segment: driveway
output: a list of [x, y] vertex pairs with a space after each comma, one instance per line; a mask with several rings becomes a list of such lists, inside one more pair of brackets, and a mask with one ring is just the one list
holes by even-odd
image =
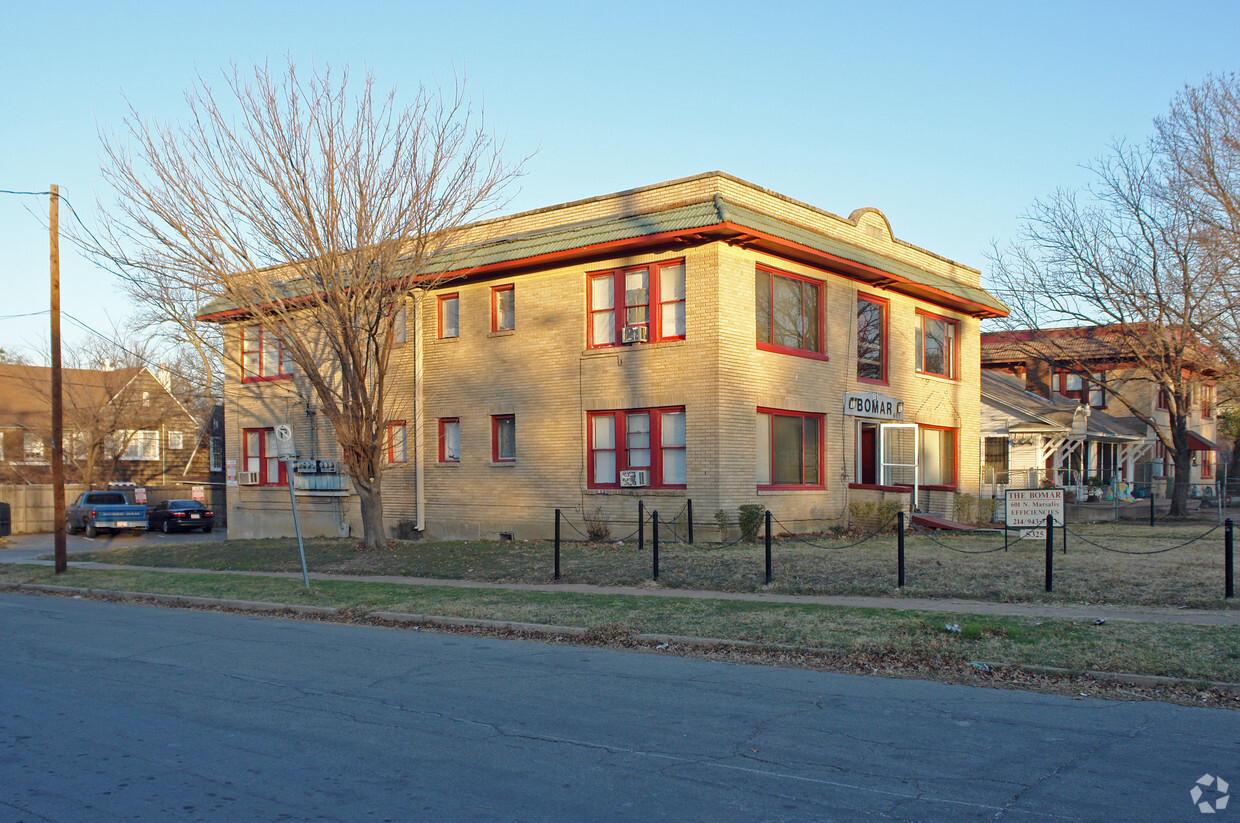
[[[95, 538], [88, 538], [82, 535], [68, 535], [66, 545], [69, 556], [77, 553], [149, 543], [153, 541], [176, 542], [195, 542], [224, 540], [227, 536], [226, 530], [217, 528], [209, 534], [198, 532], [188, 532], [165, 535], [160, 532], [147, 532], [136, 535], [130, 532], [101, 534]], [[0, 539], [0, 563], [27, 563], [40, 556], [54, 553], [54, 534], [47, 533], [15, 535]]]

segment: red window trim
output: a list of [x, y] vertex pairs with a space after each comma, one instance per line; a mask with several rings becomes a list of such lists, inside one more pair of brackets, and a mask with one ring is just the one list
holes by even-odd
[[[817, 328], [818, 350], [803, 349], [783, 346], [758, 340], [755, 345], [760, 350], [826, 361], [830, 360], [825, 351], [826, 341], [825, 316], [826, 312], [825, 301], [825, 282], [817, 279], [796, 274], [762, 264], [756, 264], [756, 271], [762, 271], [770, 275], [799, 281], [814, 287], [818, 294]], [[771, 305], [774, 306], [774, 280], [772, 279]], [[773, 338], [773, 328], [769, 328], [769, 336]]]
[[[586, 302], [587, 348], [603, 348], [621, 346], [626, 307], [625, 302], [624, 273], [647, 270], [647, 296], [648, 302], [647, 343], [651, 343], [685, 339], [686, 335], [661, 336], [663, 307], [675, 303], [687, 303], [687, 293], [685, 300], [665, 301], [661, 298], [661, 269], [685, 265], [685, 257], [651, 263], [587, 272]], [[610, 310], [613, 316], [614, 339], [609, 342], [598, 342], [593, 339], [594, 330], [593, 317], [596, 312], [593, 306], [593, 279], [612, 276], [613, 305]], [[600, 308], [599, 313], [609, 310]], [[687, 270], [686, 266], [686, 288], [687, 292]]]
[[1214, 468], [1215, 464], [1213, 451], [1202, 452], [1203, 456], [1199, 461], [1200, 467], [1200, 476], [1203, 478], [1214, 478]]
[[[825, 462], [825, 415], [820, 413], [811, 413], [786, 410], [760, 406], [755, 410], [759, 414], [765, 414], [776, 416], [806, 418], [816, 419], [818, 426], [818, 463], [819, 479], [817, 483], [809, 484], [757, 484], [757, 491], [804, 490], [821, 490], [826, 488], [825, 477], [826, 473]], [[774, 477], [774, 444], [770, 443], [770, 449], [772, 464], [769, 468], [769, 476]], [[772, 435], [768, 430], [768, 439]], [[804, 464], [804, 455], [801, 462]]]
[[[881, 336], [881, 375], [879, 379], [857, 376], [857, 382], [878, 385], [889, 385], [888, 371], [889, 311], [890, 301], [885, 298], [858, 292], [858, 300], [878, 305], [881, 312], [880, 322], [881, 326], [880, 332]], [[857, 333], [860, 335], [860, 328]]]
[[[437, 301], [438, 323], [438, 339], [455, 339], [459, 337], [460, 331], [460, 309], [459, 292], [453, 292], [453, 293], [438, 295]], [[443, 309], [444, 303], [449, 300], [457, 300], [457, 328], [455, 334], [447, 336], [445, 334]]]
[[492, 415], [492, 463], [516, 463], [515, 446], [515, 438], [514, 441], [514, 455], [509, 458], [504, 458], [499, 455], [499, 431], [500, 421], [509, 420], [513, 421], [514, 427], [514, 439], [515, 437], [515, 415], [512, 414]]
[[[241, 445], [242, 457], [242, 471], [248, 471], [249, 460], [256, 456], [259, 461], [259, 480], [258, 486], [280, 486], [287, 485], [287, 466], [285, 461], [277, 460], [277, 479], [273, 483], [267, 475], [267, 461], [274, 458], [266, 453], [267, 433], [274, 433], [274, 427], [259, 427], [257, 428], [243, 428], [242, 433], [242, 441]], [[250, 433], [258, 433], [259, 455], [252, 455], [247, 452]]]
[[[960, 441], [960, 429], [956, 427], [919, 424], [919, 444], [922, 440], [920, 436], [920, 431], [930, 430], [935, 431], [948, 431], [953, 432], [952, 445], [952, 475], [950, 484], [922, 484], [919, 488], [934, 490], [953, 490], [959, 488], [960, 463], [959, 459]], [[918, 454], [918, 461], [920, 470], [920, 454]]]
[[[491, 330], [493, 333], [500, 332], [506, 332], [515, 330], [515, 284], [510, 283], [491, 287]], [[512, 292], [514, 297], [513, 328], [503, 329], [499, 328], [499, 316], [498, 297], [500, 292]]]
[[[408, 462], [408, 443], [406, 421], [402, 420], [396, 421], [389, 421], [386, 425], [385, 449], [386, 459], [386, 463], [390, 465], [397, 465]], [[394, 444], [394, 432], [397, 426], [405, 429], [405, 456], [399, 460], [395, 459]]]
[[[685, 447], [663, 447], [661, 436], [661, 415], [665, 413], [685, 413], [685, 406], [658, 407], [588, 411], [587, 416], [587, 489], [619, 489], [619, 473], [630, 468], [627, 462], [627, 449], [624, 439], [627, 434], [627, 416], [631, 414], [650, 414], [650, 467], [639, 466], [634, 468], [650, 470], [650, 483], [647, 489], [687, 489], [687, 484], [669, 484], [663, 482], [663, 454], [665, 450], [685, 451], [687, 457], [687, 434]], [[595, 449], [593, 441], [593, 421], [600, 417], [613, 417], [614, 449], [597, 451], [615, 451], [616, 483], [604, 484], [595, 482]]]
[[[263, 375], [265, 350], [264, 339], [270, 332], [260, 324], [252, 324], [241, 328], [241, 344], [242, 354], [241, 361], [242, 383], [255, 383], [289, 379], [293, 377], [292, 373], [284, 371], [288, 366], [288, 359], [282, 342], [276, 339], [276, 354], [279, 361], [276, 375]], [[257, 373], [249, 374], [246, 369], [246, 354], [257, 353], [258, 357], [258, 366]], [[256, 331], [258, 335], [257, 349], [247, 349], [248, 333], [252, 330]]]
[[[460, 461], [460, 419], [455, 417], [449, 417], [447, 418], [439, 418], [438, 423], [438, 462], [442, 464], [457, 465]], [[446, 423], [456, 423], [458, 440], [457, 444], [458, 452], [456, 459], [447, 459], [445, 449], [444, 429]]]
[[924, 322], [922, 326], [921, 355], [920, 361], [915, 364], [915, 370], [917, 374], [955, 381], [960, 381], [960, 372], [959, 363], [961, 342], [960, 337], [961, 322], [957, 319], [932, 313], [918, 308], [915, 314], [920, 317], [941, 321], [951, 325], [955, 328], [954, 343], [951, 353], [951, 375], [947, 375], [923, 370], [925, 348], [924, 335]]

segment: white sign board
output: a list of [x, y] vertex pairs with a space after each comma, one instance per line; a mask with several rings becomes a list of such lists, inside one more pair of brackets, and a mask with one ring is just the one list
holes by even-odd
[[846, 393], [844, 400], [844, 414], [857, 417], [891, 420], [903, 420], [903, 401], [875, 392], [866, 393]]
[[293, 432], [291, 426], [287, 424], [278, 424], [274, 429], [274, 435], [276, 442], [276, 446], [277, 456], [281, 459], [293, 458], [296, 457], [296, 450], [293, 438]]
[[226, 472], [226, 486], [233, 487], [238, 485], [238, 478], [237, 473], [238, 469], [236, 459], [228, 459], [225, 464]]
[[1052, 515], [1057, 523], [1062, 524], [1064, 520], [1064, 491], [1060, 487], [1049, 489], [1039, 489], [1007, 490], [1005, 501], [1005, 522], [1008, 528], [1021, 528], [1020, 538], [1045, 539], [1046, 535], [1045, 528], [1048, 515]]

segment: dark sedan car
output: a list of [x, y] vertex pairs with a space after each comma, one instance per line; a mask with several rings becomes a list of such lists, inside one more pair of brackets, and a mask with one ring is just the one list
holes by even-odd
[[152, 530], [158, 529], [166, 533], [178, 531], [201, 529], [205, 533], [212, 532], [215, 515], [200, 502], [193, 500], [167, 500], [161, 502], [150, 510], [148, 528]]

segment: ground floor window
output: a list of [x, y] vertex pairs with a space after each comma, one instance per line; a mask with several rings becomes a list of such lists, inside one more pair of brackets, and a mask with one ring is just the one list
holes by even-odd
[[1008, 438], [1004, 435], [999, 437], [986, 437], [984, 441], [984, 465], [983, 482], [990, 484], [1007, 484], [1009, 481], [1008, 477], [1009, 463]]
[[255, 473], [258, 479], [258, 485], [278, 485], [287, 483], [285, 465], [277, 456], [274, 428], [243, 429], [243, 471]]
[[759, 409], [756, 420], [757, 450], [756, 469], [757, 483], [760, 488], [820, 488], [824, 485], [822, 469], [823, 459], [823, 415], [765, 409]]
[[918, 467], [920, 486], [941, 486], [954, 487], [957, 483], [956, 429], [921, 426]]
[[515, 415], [498, 415], [492, 417], [492, 461], [498, 463], [516, 462], [515, 438]]
[[588, 486], [592, 488], [618, 487], [620, 471], [642, 469], [649, 471], [649, 488], [685, 488], [687, 480], [685, 411], [683, 407], [664, 408], [590, 412], [588, 431]]
[[385, 448], [386, 463], [390, 464], [407, 463], [406, 430], [406, 424], [404, 420], [389, 422], [386, 427]]
[[458, 418], [441, 418], [439, 422], [439, 463], [460, 463], [460, 424]]

